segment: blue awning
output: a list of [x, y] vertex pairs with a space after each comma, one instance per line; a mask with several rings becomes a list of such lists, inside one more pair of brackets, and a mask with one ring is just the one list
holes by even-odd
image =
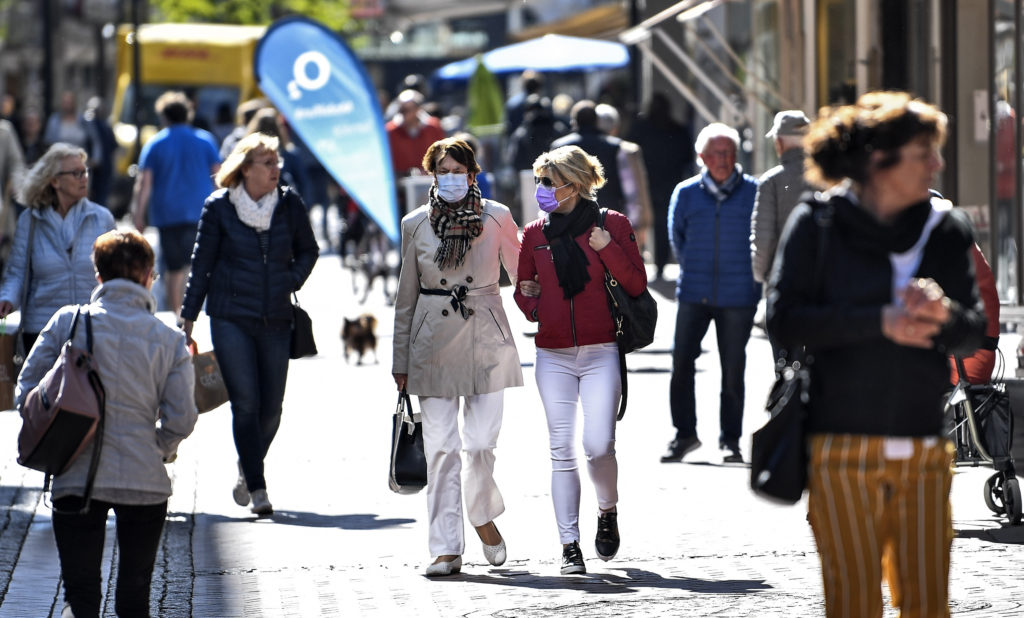
[[[626, 45], [616, 42], [551, 34], [542, 37], [494, 49], [483, 54], [483, 61], [488, 70], [496, 74], [521, 72], [530, 69], [541, 72], [555, 72], [625, 67], [629, 60], [629, 54]], [[435, 80], [468, 80], [476, 67], [476, 57], [447, 64], [436, 71], [433, 76]]]

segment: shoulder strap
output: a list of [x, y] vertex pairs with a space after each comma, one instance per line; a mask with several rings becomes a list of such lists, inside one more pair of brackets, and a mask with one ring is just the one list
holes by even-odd
[[828, 232], [832, 225], [833, 209], [831, 203], [825, 202], [814, 207], [813, 212], [813, 217], [817, 226], [817, 248], [814, 275], [814, 287], [815, 293], [821, 295], [824, 281], [824, 257], [826, 252]]

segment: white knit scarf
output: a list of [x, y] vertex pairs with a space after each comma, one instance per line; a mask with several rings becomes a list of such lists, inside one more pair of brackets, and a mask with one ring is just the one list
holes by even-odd
[[253, 200], [246, 191], [243, 182], [229, 188], [229, 198], [235, 207], [238, 217], [242, 222], [260, 232], [269, 230], [274, 211], [279, 199], [277, 188], [269, 192], [258, 201]]

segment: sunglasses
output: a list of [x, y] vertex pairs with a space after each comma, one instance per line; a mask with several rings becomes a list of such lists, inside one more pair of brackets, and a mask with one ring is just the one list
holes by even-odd
[[535, 184], [542, 185], [547, 188], [554, 188], [554, 182], [551, 178], [547, 177], [538, 177], [534, 177]]

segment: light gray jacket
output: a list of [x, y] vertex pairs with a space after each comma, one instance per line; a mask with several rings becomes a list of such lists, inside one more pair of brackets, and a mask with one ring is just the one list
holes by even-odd
[[[122, 504], [154, 504], [164, 501], [171, 493], [171, 484], [163, 463], [175, 454], [178, 444], [193, 431], [197, 416], [194, 395], [194, 371], [182, 332], [166, 325], [153, 315], [155, 304], [152, 294], [140, 285], [125, 279], [116, 279], [100, 285], [93, 294], [91, 303], [84, 306], [92, 315], [94, 361], [106, 391], [106, 416], [102, 450], [93, 493], [94, 498]], [[53, 365], [69, 332], [76, 306], [61, 308], [46, 326], [29, 354], [18, 380], [15, 396], [19, 410], [26, 395]], [[53, 480], [53, 497], [83, 494], [93, 446], [83, 451], [68, 470]], [[85, 320], [81, 316], [73, 340], [84, 349], [86, 345]]]
[[800, 147], [786, 150], [779, 159], [781, 164], [764, 173], [760, 178], [751, 219], [751, 253], [754, 279], [765, 284], [769, 278], [778, 242], [787, 219], [804, 192], [811, 189], [804, 179], [804, 153]]
[[[442, 272], [433, 261], [439, 242], [430, 224], [428, 206], [421, 206], [404, 217], [401, 223], [403, 259], [395, 307], [392, 373], [408, 375], [407, 389], [410, 395], [450, 397], [484, 394], [523, 384], [520, 361], [499, 291], [500, 270], [503, 266], [514, 284], [517, 271], [520, 246], [517, 226], [508, 208], [496, 202], [483, 200], [483, 232], [473, 240], [462, 266]], [[420, 288], [449, 290], [462, 284], [469, 289], [465, 301], [468, 319], [452, 304], [452, 296], [421, 295]]]
[[[79, 224], [69, 247], [62, 240], [61, 231], [37, 208], [26, 209], [19, 217], [13, 246], [0, 287], [0, 300], [11, 302], [15, 309], [21, 309], [25, 333], [39, 333], [55, 312], [65, 305], [86, 303], [97, 284], [91, 258], [92, 246], [98, 236], [113, 229], [115, 225], [113, 217], [108, 209], [84, 198], [71, 209], [84, 209], [81, 213], [69, 212], [67, 216], [78, 218]], [[20, 307], [23, 286], [25, 282], [30, 222], [35, 219], [29, 291], [25, 308]]]

